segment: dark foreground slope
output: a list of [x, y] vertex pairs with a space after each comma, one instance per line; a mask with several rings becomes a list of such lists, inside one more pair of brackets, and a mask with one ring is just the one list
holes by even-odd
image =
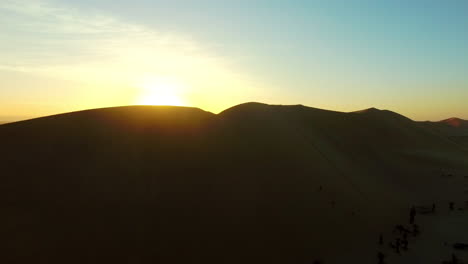
[[339, 263], [351, 259], [373, 264], [375, 257], [375, 243], [377, 236], [399, 221], [406, 220], [408, 207], [413, 204], [423, 204], [438, 200], [461, 199], [464, 193], [439, 176], [442, 170], [458, 175], [468, 172], [467, 152], [452, 141], [396, 113], [374, 109], [351, 113], [334, 112], [300, 106], [278, 106], [250, 103], [229, 109], [218, 115], [193, 108], [167, 107], [127, 107], [91, 110], [43, 118], [0, 126], [1, 194], [0, 240], [5, 251], [0, 257], [4, 263], [305, 263], [321, 259], [325, 263]]

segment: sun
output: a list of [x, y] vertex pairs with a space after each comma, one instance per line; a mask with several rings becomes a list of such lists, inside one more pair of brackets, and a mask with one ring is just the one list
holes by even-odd
[[185, 106], [185, 103], [180, 94], [181, 94], [183, 88], [183, 84], [179, 81], [174, 79], [164, 78], [151, 78], [142, 82], [140, 86], [142, 90], [141, 94], [138, 99], [137, 104], [142, 105], [156, 105], [179, 106]]
[[138, 104], [141, 105], [160, 105], [179, 106], [183, 106], [184, 104], [180, 97], [174, 94], [166, 92], [156, 91], [154, 92], [150, 92], [145, 94], [139, 99]]

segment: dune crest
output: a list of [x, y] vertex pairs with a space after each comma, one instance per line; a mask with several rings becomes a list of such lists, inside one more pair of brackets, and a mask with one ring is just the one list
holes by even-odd
[[[437, 201], [457, 200], [464, 198], [463, 175], [468, 175], [468, 150], [461, 144], [427, 126], [392, 112], [374, 109], [348, 113], [330, 111], [297, 105], [289, 106], [246, 103], [229, 109], [217, 115], [196, 108], [132, 106], [89, 110], [0, 125], [1, 167], [0, 201], [6, 217], [0, 218], [1, 240], [13, 249], [0, 257], [3, 262], [82, 263], [128, 263], [129, 258], [136, 263], [304, 263], [322, 259], [326, 263], [342, 263], [347, 259], [359, 259], [366, 263], [375, 263], [375, 245], [378, 234], [407, 219], [408, 209], [412, 204], [425, 205]], [[441, 175], [448, 172], [459, 180], [451, 181]]]

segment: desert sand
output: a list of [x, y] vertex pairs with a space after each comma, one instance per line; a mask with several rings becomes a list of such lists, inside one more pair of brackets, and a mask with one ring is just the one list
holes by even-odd
[[[71, 113], [0, 125], [0, 146], [1, 168], [0, 201], [3, 211], [0, 223], [2, 249], [1, 262], [8, 263], [378, 263], [377, 252], [385, 253], [385, 263], [440, 263], [454, 254], [468, 262], [468, 254], [450, 247], [455, 242], [468, 242], [465, 224], [468, 217], [468, 151], [463, 128], [442, 123], [416, 122], [394, 112], [372, 108], [350, 113], [336, 112], [297, 105], [289, 106], [248, 103], [233, 107], [217, 115], [196, 108], [135, 106], [99, 109]], [[388, 245], [400, 235], [394, 232], [395, 225], [403, 225], [409, 229], [410, 209], [413, 205], [419, 210], [414, 219], [421, 232], [416, 236], [410, 235], [407, 251], [398, 254]], [[434, 202], [436, 206], [435, 213], [422, 214], [421, 207], [430, 208]], [[449, 202], [454, 202], [456, 209], [449, 211]], [[379, 234], [383, 236], [383, 245], [379, 245]]]

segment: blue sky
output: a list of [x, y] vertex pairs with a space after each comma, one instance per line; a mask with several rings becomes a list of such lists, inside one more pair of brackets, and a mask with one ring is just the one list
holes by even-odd
[[7, 58], [0, 63], [0, 77], [4, 77], [0, 90], [0, 116], [33, 116], [95, 107], [128, 104], [142, 92], [139, 83], [152, 83], [155, 88], [150, 99], [161, 94], [159, 87], [169, 90], [183, 87], [169, 97], [182, 97], [185, 104], [216, 112], [245, 101], [258, 101], [281, 104], [299, 104], [342, 111], [352, 111], [374, 106], [394, 110], [416, 120], [437, 120], [454, 116], [468, 119], [468, 33], [468, 1], [298, 1], [257, 0], [219, 1], [155, 1], [146, 0], [126, 1], [56, 0], [45, 1], [12, 0], [0, 5], [0, 56]]

